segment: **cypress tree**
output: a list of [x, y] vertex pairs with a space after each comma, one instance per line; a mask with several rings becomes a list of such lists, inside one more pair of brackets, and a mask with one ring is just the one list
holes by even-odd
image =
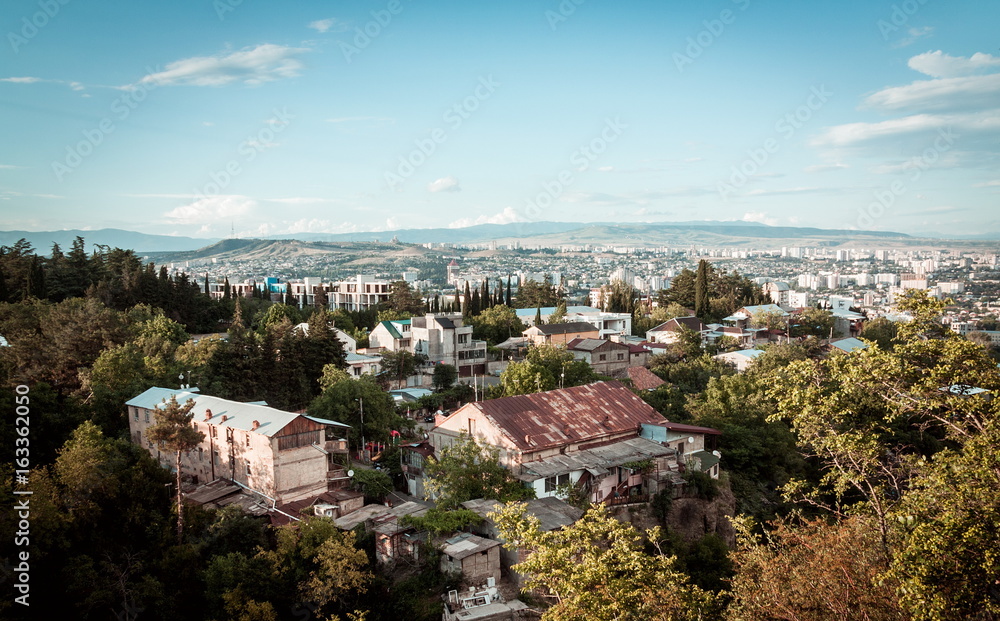
[[506, 287], [506, 305], [509, 307], [513, 307], [512, 305], [511, 282], [511, 278], [509, 274], [508, 277]]

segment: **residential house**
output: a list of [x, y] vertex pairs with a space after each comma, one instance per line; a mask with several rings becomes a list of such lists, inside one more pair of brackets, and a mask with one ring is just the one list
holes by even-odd
[[428, 373], [433, 373], [433, 365], [445, 363], [456, 367], [460, 377], [480, 376], [486, 374], [486, 342], [472, 338], [473, 327], [464, 325], [461, 314], [434, 314], [430, 313], [424, 316], [411, 318], [410, 326], [411, 352], [426, 356], [426, 363], [430, 368]]
[[768, 295], [774, 304], [783, 307], [789, 307], [790, 303], [790, 288], [788, 283], [780, 281], [766, 282], [762, 287], [764, 293]]
[[480, 537], [468, 532], [462, 532], [444, 540], [441, 550], [440, 570], [444, 573], [460, 573], [463, 580], [468, 584], [483, 584], [491, 579], [494, 583], [500, 580], [501, 572], [500, 550], [502, 546], [501, 542], [494, 539]]
[[350, 531], [363, 524], [365, 528], [375, 534], [375, 547], [376, 559], [379, 563], [386, 564], [402, 559], [418, 559], [421, 542], [427, 541], [427, 533], [400, 522], [400, 518], [406, 516], [421, 517], [434, 505], [422, 501], [410, 500], [391, 506], [378, 504], [366, 505], [360, 509], [335, 520], [336, 526], [342, 530]]
[[721, 457], [717, 450], [718, 438], [722, 433], [717, 430], [710, 428], [664, 421], [657, 424], [643, 424], [640, 431], [640, 437], [675, 449], [687, 468], [694, 468], [708, 474], [713, 478], [719, 478], [719, 464]]
[[673, 343], [678, 341], [681, 333], [685, 330], [689, 330], [703, 335], [706, 329], [700, 318], [693, 316], [688, 317], [683, 317], [673, 318], [654, 327], [646, 332], [646, 337], [647, 341], [656, 343], [667, 344]]
[[416, 497], [424, 497], [424, 470], [426, 462], [434, 453], [434, 447], [428, 442], [402, 444], [400, 448], [400, 456], [402, 473], [407, 485], [407, 494]]
[[365, 374], [378, 375], [381, 370], [381, 357], [350, 352], [345, 355], [345, 361], [348, 366], [347, 372], [353, 377], [357, 378]]
[[[566, 308], [565, 322], [584, 322], [589, 323], [598, 329], [598, 338], [608, 338], [619, 335], [630, 335], [632, 327], [632, 315], [628, 313], [618, 313], [606, 312], [591, 306], [579, 306], [573, 305]], [[528, 308], [515, 310], [518, 317], [524, 324], [529, 325], [533, 324], [536, 314], [540, 313], [543, 322], [548, 322], [550, 317], [556, 312], [557, 307], [543, 307], [539, 309]]]
[[378, 348], [388, 351], [408, 350], [412, 352], [411, 343], [411, 319], [403, 320], [388, 320], [379, 322], [369, 334], [369, 349]]
[[172, 396], [183, 406], [189, 399], [194, 401], [192, 426], [205, 435], [197, 448], [182, 455], [182, 474], [196, 484], [222, 479], [230, 480], [279, 504], [315, 496], [327, 491], [329, 474], [335, 467], [334, 454], [347, 454], [346, 431], [349, 427], [341, 423], [271, 408], [262, 403], [242, 403], [201, 394], [196, 391], [153, 387], [126, 402], [131, 438], [137, 445], [145, 447], [164, 467], [174, 467], [175, 457], [172, 452], [164, 452], [148, 438], [148, 428], [156, 423], [157, 413]]
[[597, 339], [600, 335], [599, 330], [590, 323], [582, 322], [565, 322], [567, 323], [547, 324], [530, 327], [523, 331], [523, 335], [534, 345], [549, 344], [560, 344], [564, 345], [575, 339]]
[[675, 449], [637, 436], [640, 425], [664, 422], [663, 416], [621, 383], [612, 381], [466, 404], [438, 423], [429, 433], [430, 444], [438, 451], [450, 446], [465, 434], [497, 449], [501, 463], [534, 490], [538, 498], [558, 495], [567, 484], [579, 488], [594, 502], [616, 502], [634, 495], [653, 493], [675, 482], [678, 465]]
[[626, 345], [602, 339], [575, 339], [567, 343], [566, 350], [573, 354], [575, 359], [587, 362], [596, 373], [608, 376], [612, 376], [628, 368], [630, 360], [630, 348]]

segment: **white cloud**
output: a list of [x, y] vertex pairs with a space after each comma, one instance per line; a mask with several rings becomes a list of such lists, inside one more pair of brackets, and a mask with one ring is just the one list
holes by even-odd
[[335, 32], [343, 32], [347, 30], [346, 24], [334, 18], [326, 18], [328, 19], [317, 20], [309, 23], [307, 27], [321, 33], [325, 33], [331, 30]]
[[759, 223], [773, 226], [777, 224], [778, 220], [775, 218], [768, 217], [765, 212], [746, 212], [742, 218], [742, 221]]
[[220, 229], [229, 230], [233, 220], [242, 217], [247, 217], [256, 206], [256, 201], [244, 196], [236, 195], [219, 195], [198, 200], [192, 203], [177, 207], [164, 214], [164, 218], [172, 224], [187, 225], [201, 225], [199, 232], [206, 232], [212, 229], [213, 225], [219, 224]]
[[603, 166], [598, 168], [598, 171], [603, 172], [610, 172], [614, 171], [614, 167], [612, 166]]
[[516, 222], [523, 222], [528, 221], [512, 207], [505, 207], [502, 212], [492, 215], [481, 215], [474, 219], [470, 218], [462, 218], [449, 224], [449, 228], [463, 228], [476, 225], [487, 224], [508, 224]]
[[865, 105], [884, 111], [910, 110], [933, 111], [960, 110], [978, 109], [995, 106], [1000, 96], [1000, 73], [995, 74], [942, 78], [918, 81], [904, 86], [886, 88], [873, 94], [866, 98]]
[[461, 188], [459, 180], [453, 176], [443, 177], [428, 184], [427, 189], [428, 191], [433, 193], [444, 192], [456, 192], [461, 191]]
[[305, 48], [296, 48], [272, 44], [263, 44], [223, 55], [185, 58], [168, 64], [165, 70], [145, 76], [139, 83], [161, 86], [176, 85], [211, 86], [215, 87], [238, 83], [256, 85], [285, 78], [298, 76], [304, 65], [298, 57], [309, 50]]
[[355, 116], [351, 117], [339, 117], [326, 119], [326, 122], [338, 124], [343, 123], [366, 122], [389, 123], [394, 123], [396, 119], [389, 117], [365, 116]]
[[1000, 69], [1000, 57], [996, 57], [989, 54], [977, 53], [968, 58], [951, 56], [939, 50], [932, 52], [925, 52], [909, 59], [908, 66], [915, 70], [935, 78], [946, 78], [964, 76]]
[[44, 81], [48, 81], [40, 78], [34, 77], [11, 77], [7, 78], [0, 78], [0, 82], [18, 83], [27, 84], [35, 83]]

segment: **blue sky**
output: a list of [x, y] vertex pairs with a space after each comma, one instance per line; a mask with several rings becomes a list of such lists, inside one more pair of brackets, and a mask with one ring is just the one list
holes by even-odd
[[622, 222], [745, 220], [781, 225], [875, 229], [947, 236], [1000, 230], [1000, 43], [996, 37], [1000, 6], [996, 1], [849, 1], [834, 3], [750, 0], [621, 2], [590, 0], [479, 2], [380, 0], [332, 3], [234, 0], [158, 2], [85, 2], [78, 0], [18, 0], [5, 3], [0, 29], [0, 229], [113, 228], [195, 237], [379, 230], [539, 220]]

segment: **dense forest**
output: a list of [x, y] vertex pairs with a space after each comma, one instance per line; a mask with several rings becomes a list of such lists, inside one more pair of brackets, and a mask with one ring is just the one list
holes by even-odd
[[[306, 519], [295, 527], [272, 527], [233, 508], [213, 512], [187, 506], [182, 541], [176, 539], [173, 476], [129, 441], [123, 403], [152, 385], [194, 384], [211, 395], [311, 412], [350, 424], [370, 439], [388, 440], [391, 432], [410, 430], [384, 389], [393, 376], [350, 378], [344, 370], [344, 352], [332, 326], [360, 336], [379, 319], [425, 311], [401, 286], [388, 307], [363, 315], [289, 306], [255, 298], [211, 300], [196, 283], [142, 263], [129, 251], [102, 248], [86, 256], [81, 239], [69, 252], [40, 257], [25, 243], [0, 249], [0, 375], [5, 415], [0, 436], [13, 457], [3, 467], [9, 490], [30, 490], [32, 495], [5, 494], [0, 517], [5, 533], [2, 553], [9, 596], [0, 601], [2, 618], [274, 620], [440, 618], [440, 595], [458, 583], [440, 572], [431, 548], [417, 565], [390, 573], [375, 565], [373, 539], [363, 531], [341, 533], [325, 518]], [[1000, 432], [997, 367], [984, 348], [941, 327], [942, 303], [916, 293], [899, 304], [914, 320], [889, 327], [873, 321], [862, 335], [869, 347], [849, 353], [829, 353], [815, 336], [770, 347], [741, 375], [708, 355], [696, 340], [683, 339], [650, 363], [665, 384], [640, 396], [670, 420], [720, 429], [723, 477], [690, 481], [706, 499], [725, 491], [735, 496], [737, 545], [732, 551], [715, 535], [685, 542], [665, 524], [644, 532], [594, 507], [579, 523], [556, 533], [541, 533], [512, 503], [497, 518], [508, 541], [527, 544], [532, 585], [553, 596], [527, 599], [549, 619], [996, 619], [1000, 614]], [[445, 501], [430, 528], [463, 524], [464, 515], [447, 512], [464, 499], [492, 493], [501, 500], [518, 500], [523, 490], [496, 468], [494, 455], [445, 455], [431, 471]], [[709, 318], [760, 298], [743, 278], [706, 271], [677, 279], [657, 309], [627, 308], [648, 323], [690, 305]], [[556, 375], [569, 386], [599, 379], [556, 348], [539, 348], [503, 376], [495, 396], [555, 387]], [[468, 320], [493, 345], [518, 329], [506, 283], [495, 285]], [[427, 405], [455, 404], [471, 397], [443, 372]], [[373, 502], [392, 487], [391, 471], [358, 482]], [[562, 300], [549, 282], [533, 287], [530, 307]], [[30, 583], [30, 608], [15, 600], [23, 581]], [[226, 332], [226, 339], [191, 340], [191, 334]], [[353, 403], [364, 398], [364, 426]], [[651, 511], [660, 517], [671, 509], [667, 501]]]

